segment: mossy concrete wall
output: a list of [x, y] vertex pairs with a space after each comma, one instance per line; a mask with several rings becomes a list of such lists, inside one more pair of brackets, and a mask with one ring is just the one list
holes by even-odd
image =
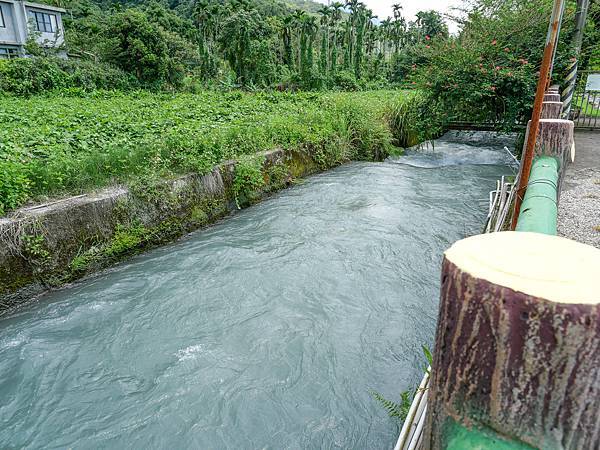
[[[214, 222], [223, 216], [257, 201], [271, 192], [288, 186], [295, 178], [306, 176], [325, 168], [317, 164], [308, 152], [274, 150], [253, 157], [250, 162], [230, 161], [221, 164], [205, 175], [192, 174], [166, 181], [162, 180], [135, 188], [118, 187], [19, 210], [7, 218], [0, 218], [0, 314], [50, 289], [64, 284], [110, 265], [126, 256], [146, 248], [168, 242], [190, 231]], [[254, 164], [253, 168], [243, 171], [255, 177], [251, 183], [237, 175], [240, 165]]]

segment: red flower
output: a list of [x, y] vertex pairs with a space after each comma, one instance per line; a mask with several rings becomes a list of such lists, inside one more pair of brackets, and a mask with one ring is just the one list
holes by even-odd
[[430, 47], [430, 45], [426, 45], [426, 48], [429, 49]]
[[425, 38], [426, 40], [430, 40], [431, 39], [429, 35], [426, 35]]
[[491, 88], [489, 88], [493, 91], [496, 91], [496, 87], [495, 86], [491, 86]]
[[496, 45], [497, 44], [497, 40], [495, 38], [493, 41], [492, 39], [491, 45]]
[[509, 48], [507, 47], [505, 47], [504, 50], [505, 52], [509, 52]]
[[497, 71], [501, 70], [501, 67], [500, 66], [496, 66], [495, 69]]
[[414, 85], [416, 85], [416, 82], [414, 81], [411, 83]]

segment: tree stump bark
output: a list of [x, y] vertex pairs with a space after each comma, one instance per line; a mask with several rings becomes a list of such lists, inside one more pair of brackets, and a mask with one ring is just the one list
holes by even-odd
[[560, 94], [556, 93], [557, 94], [552, 93], [548, 93], [544, 95], [543, 101], [546, 102], [559, 102], [561, 101], [561, 97]]
[[574, 141], [574, 124], [571, 120], [557, 119], [542, 119], [539, 123], [538, 137], [536, 142], [535, 151], [536, 156], [542, 155], [553, 156], [557, 158], [560, 162], [559, 173], [559, 196], [561, 190], [567, 165], [571, 159], [571, 154]]
[[[565, 153], [569, 153], [574, 139], [574, 126], [573, 121], [561, 119], [541, 119], [539, 123], [539, 127], [535, 150], [536, 156], [545, 155], [558, 157], [561, 163]], [[529, 129], [530, 123], [527, 124]]]
[[542, 107], [542, 112], [541, 119], [559, 119], [562, 111], [562, 102], [543, 102]]
[[548, 89], [548, 93], [559, 93], [560, 89], [560, 86], [558, 85], [551, 85]]
[[442, 269], [441, 297], [429, 398], [427, 425], [424, 436], [425, 449], [465, 448], [465, 435], [475, 436], [482, 433], [515, 448], [522, 448], [525, 444], [544, 449], [596, 449], [600, 440], [600, 250], [559, 237], [526, 232], [504, 232], [476, 236], [456, 242], [445, 254]]

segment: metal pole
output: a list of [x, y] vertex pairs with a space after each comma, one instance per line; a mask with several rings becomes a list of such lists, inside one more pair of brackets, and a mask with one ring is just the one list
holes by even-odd
[[589, 8], [589, 0], [578, 0], [577, 5], [577, 9], [575, 19], [575, 31], [573, 40], [575, 48], [575, 60], [569, 65], [565, 79], [566, 85], [562, 93], [563, 101], [563, 117], [568, 118], [571, 108], [576, 85], [578, 66], [578, 60], [581, 49], [583, 34]]
[[[558, 47], [558, 43], [563, 21], [564, 13], [566, 6], [566, 2], [563, 2], [560, 12], [558, 30], [555, 36], [554, 45], [551, 64], [550, 69], [547, 80], [546, 87], [546, 91], [550, 86], [551, 80], [553, 72], [555, 60], [556, 55]], [[549, 33], [551, 31], [549, 28]]]
[[511, 225], [511, 229], [515, 230], [522, 203], [529, 179], [542, 109], [543, 99], [550, 74], [555, 44], [557, 42], [561, 12], [564, 4], [564, 0], [555, 0], [551, 17], [550, 24], [542, 61], [534, 103], [532, 115], [529, 127], [526, 145], [521, 164], [521, 175], [519, 179], [519, 184], [515, 201], [515, 206]]

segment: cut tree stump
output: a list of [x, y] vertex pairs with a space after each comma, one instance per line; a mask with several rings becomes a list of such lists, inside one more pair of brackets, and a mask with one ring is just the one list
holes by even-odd
[[543, 102], [542, 107], [542, 112], [541, 119], [559, 119], [562, 111], [562, 102]]
[[441, 298], [435, 345], [424, 448], [430, 449], [461, 448], [479, 441], [478, 448], [519, 448], [568, 449], [596, 449], [600, 440], [600, 250], [561, 237], [522, 232], [502, 232], [475, 236], [455, 243], [445, 254], [442, 269]]
[[545, 102], [559, 102], [561, 101], [561, 97], [560, 94], [556, 93], [557, 94], [552, 93], [548, 93], [544, 95], [543, 100]]

